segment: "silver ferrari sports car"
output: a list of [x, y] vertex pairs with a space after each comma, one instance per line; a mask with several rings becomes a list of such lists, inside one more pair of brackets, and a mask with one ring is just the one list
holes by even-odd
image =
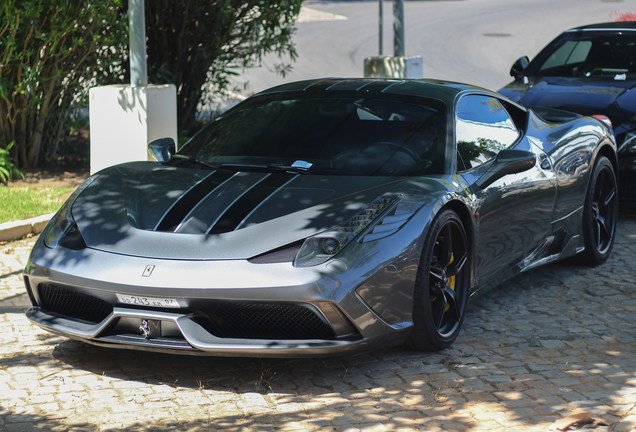
[[462, 84], [425, 80], [359, 79], [322, 79], [285, 84], [252, 96], [206, 126], [177, 152], [171, 139], [158, 140], [148, 145], [157, 162], [132, 162], [108, 168], [86, 179], [57, 213], [35, 244], [23, 277], [32, 305], [26, 314], [34, 323], [54, 333], [100, 346], [226, 356], [309, 356], [344, 353], [404, 343], [418, 350], [440, 350], [452, 344], [460, 330], [470, 296], [524, 271], [570, 256], [593, 265], [607, 260], [614, 241], [617, 214], [616, 145], [606, 119], [581, 116], [552, 109], [528, 110], [493, 92]]

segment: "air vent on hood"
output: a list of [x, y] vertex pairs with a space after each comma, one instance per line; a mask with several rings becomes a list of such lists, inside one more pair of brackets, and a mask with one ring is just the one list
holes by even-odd
[[249, 262], [259, 264], [264, 264], [292, 262], [296, 256], [301, 247], [304, 242], [304, 240], [278, 248], [248, 259]]

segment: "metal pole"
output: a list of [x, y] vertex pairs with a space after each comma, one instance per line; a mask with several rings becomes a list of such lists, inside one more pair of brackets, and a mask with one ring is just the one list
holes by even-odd
[[383, 0], [379, 0], [379, 55], [382, 56], [383, 54]]
[[145, 28], [144, 5], [144, 0], [129, 0], [129, 6], [128, 10], [129, 18], [130, 64], [131, 86], [148, 86], [146, 56], [146, 41]]
[[405, 45], [404, 22], [404, 0], [394, 0], [393, 5], [393, 12], [394, 16], [393, 19], [394, 41], [394, 56], [398, 57], [405, 56]]

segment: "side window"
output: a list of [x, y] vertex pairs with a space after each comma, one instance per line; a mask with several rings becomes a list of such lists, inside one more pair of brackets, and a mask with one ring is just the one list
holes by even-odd
[[510, 116], [503, 106], [496, 98], [480, 95], [466, 95], [457, 102], [456, 117], [457, 165], [459, 171], [473, 168], [482, 164], [496, 155], [499, 151], [512, 145], [518, 138], [520, 134]]

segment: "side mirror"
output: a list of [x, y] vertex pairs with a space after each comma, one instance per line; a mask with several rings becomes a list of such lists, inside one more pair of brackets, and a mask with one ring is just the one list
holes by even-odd
[[535, 166], [536, 162], [536, 155], [530, 151], [520, 150], [511, 150], [505, 149], [500, 151], [491, 165], [483, 175], [476, 180], [475, 184], [479, 189], [484, 189], [499, 179], [507, 175], [520, 173], [528, 170]]
[[527, 67], [529, 63], [529, 57], [528, 59], [527, 55], [516, 60], [512, 66], [510, 70], [510, 75], [515, 78], [520, 77], [523, 73]]
[[149, 156], [153, 158], [159, 162], [164, 162], [170, 159], [170, 158], [176, 151], [176, 146], [174, 140], [171, 138], [162, 138], [153, 141], [148, 144], [148, 150]]

